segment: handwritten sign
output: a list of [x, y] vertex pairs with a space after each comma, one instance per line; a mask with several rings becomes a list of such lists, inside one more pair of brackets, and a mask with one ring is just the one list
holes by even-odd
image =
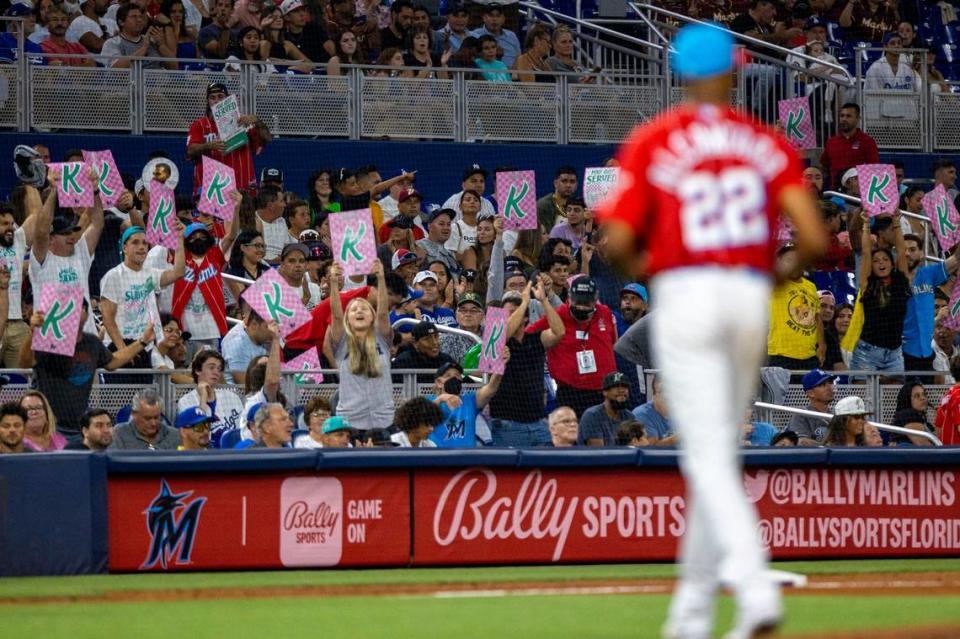
[[342, 266], [345, 276], [368, 274], [372, 272], [374, 261], [377, 257], [376, 244], [374, 237], [375, 231], [373, 226], [371, 213], [369, 209], [357, 210], [330, 214], [328, 218], [335, 261]]
[[505, 367], [505, 363], [503, 359], [503, 354], [507, 336], [506, 332], [509, 310], [490, 306], [487, 310], [484, 322], [484, 331], [481, 346], [481, 354], [478, 367], [481, 372], [496, 374], [503, 374]]
[[895, 213], [899, 205], [899, 189], [897, 184], [894, 165], [886, 164], [869, 164], [856, 166], [862, 207], [869, 217]]
[[942, 184], [938, 184], [933, 190], [924, 195], [922, 202], [924, 212], [927, 216], [935, 232], [941, 247], [944, 251], [948, 251], [960, 241], [960, 215]]
[[106, 207], [114, 207], [122, 196], [124, 191], [123, 181], [110, 150], [100, 151], [82, 151], [85, 163], [93, 168], [98, 176], [98, 186], [102, 203]]
[[74, 355], [80, 323], [84, 293], [81, 286], [45, 283], [41, 290], [39, 308], [44, 314], [44, 320], [40, 327], [34, 329], [32, 341], [33, 350], [70, 357]]
[[616, 185], [619, 177], [619, 167], [594, 167], [585, 169], [583, 190], [584, 200], [587, 208], [593, 209], [602, 201], [603, 201]]
[[297, 372], [299, 374], [294, 375], [294, 380], [297, 385], [301, 385], [310, 382], [319, 384], [323, 382], [324, 378], [323, 374], [319, 372], [311, 373], [307, 373], [302, 371], [319, 371], [321, 365], [318, 353], [316, 347], [313, 347], [289, 361], [282, 364], [281, 369], [283, 371]]
[[169, 249], [175, 250], [179, 245], [179, 240], [176, 222], [175, 195], [173, 191], [156, 180], [152, 180], [149, 185], [150, 200], [146, 232], [146, 240], [153, 245], [162, 245]]
[[56, 163], [49, 165], [50, 169], [59, 169], [62, 174], [57, 184], [59, 205], [63, 207], [92, 207], [94, 203], [94, 188], [88, 173], [88, 166], [83, 162], [70, 162], [66, 163]]
[[779, 118], [784, 130], [784, 134], [795, 148], [803, 150], [816, 148], [816, 137], [813, 126], [808, 96], [779, 100], [778, 102]]
[[213, 119], [218, 131], [220, 139], [225, 144], [224, 154], [231, 152], [248, 144], [247, 130], [239, 125], [238, 120], [240, 116], [239, 107], [236, 96], [231, 95], [215, 105], [211, 109]]
[[204, 155], [203, 157], [203, 180], [197, 207], [199, 211], [207, 213], [228, 223], [233, 219], [235, 204], [230, 196], [236, 189], [235, 173], [233, 168]]
[[496, 177], [496, 192], [501, 216], [504, 220], [504, 229], [509, 230], [537, 229], [537, 225], [535, 171], [515, 171], [513, 172], [497, 172]]
[[304, 306], [300, 294], [300, 289], [289, 286], [274, 269], [270, 269], [258, 278], [253, 285], [249, 286], [241, 296], [261, 317], [270, 320], [276, 321], [279, 327], [281, 337], [285, 337], [297, 328], [311, 319], [311, 315]]

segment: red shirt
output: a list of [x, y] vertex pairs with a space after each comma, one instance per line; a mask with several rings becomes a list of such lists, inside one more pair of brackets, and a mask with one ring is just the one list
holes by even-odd
[[821, 158], [821, 165], [824, 173], [829, 179], [829, 187], [838, 190], [842, 187], [840, 179], [845, 171], [860, 164], [874, 164], [879, 162], [879, 153], [875, 141], [868, 135], [857, 128], [849, 139], [841, 134], [835, 135], [827, 140]]
[[[62, 45], [55, 42], [49, 37], [39, 45], [45, 54], [55, 54], [86, 55], [88, 52], [84, 46], [78, 43], [72, 43], [64, 41]], [[61, 58], [52, 56], [47, 59], [47, 64], [59, 61], [65, 66], [81, 66], [84, 60], [77, 58]]]
[[[256, 178], [253, 157], [253, 152], [260, 149], [262, 145], [255, 128], [248, 131], [249, 143], [225, 156], [217, 151], [204, 152], [204, 154], [233, 168], [238, 188], [243, 189], [256, 184]], [[205, 116], [192, 122], [188, 133], [187, 146], [219, 140], [219, 136], [214, 123], [209, 117]], [[195, 160], [194, 181], [194, 193], [199, 192], [203, 179], [202, 158], [198, 156]]]
[[653, 275], [662, 270], [710, 264], [728, 267], [748, 267], [768, 272], [772, 269], [780, 194], [785, 187], [802, 185], [800, 164], [795, 152], [785, 139], [736, 111], [708, 105], [692, 105], [675, 108], [648, 124], [638, 127], [619, 150], [620, 174], [617, 186], [600, 206], [599, 221], [615, 220], [628, 224], [638, 239], [639, 247], [649, 252], [648, 273]]
[[[292, 332], [285, 340], [285, 347], [297, 350], [306, 350], [316, 345], [318, 352], [322, 354], [324, 338], [331, 321], [330, 297], [322, 301], [311, 311], [312, 319]], [[366, 297], [371, 289], [367, 285], [341, 293], [341, 304], [345, 308], [350, 301], [357, 297]]]
[[960, 385], [955, 385], [950, 388], [941, 401], [935, 416], [935, 426], [943, 445], [960, 445]]
[[[616, 370], [616, 365], [613, 347], [616, 340], [615, 333], [615, 321], [609, 307], [598, 302], [595, 313], [588, 322], [577, 322], [570, 313], [568, 304], [563, 304], [556, 309], [558, 314], [563, 321], [566, 331], [560, 342], [547, 351], [547, 362], [550, 375], [559, 383], [582, 390], [601, 390], [604, 376]], [[597, 372], [580, 374], [578, 365], [577, 352], [592, 350]], [[550, 327], [545, 315], [525, 330], [529, 333], [539, 333]]]

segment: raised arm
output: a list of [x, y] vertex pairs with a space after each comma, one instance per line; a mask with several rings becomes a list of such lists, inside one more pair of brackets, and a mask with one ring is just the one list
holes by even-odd
[[[478, 411], [482, 410], [488, 404], [498, 391], [502, 380], [502, 374], [492, 374], [488, 382], [477, 391], [476, 396], [476, 407]], [[504, 346], [502, 357], [505, 366], [509, 361], [511, 352], [508, 347]]]
[[382, 192], [390, 189], [395, 184], [405, 179], [411, 180], [415, 179], [416, 171], [404, 172], [399, 175], [374, 185], [370, 191], [372, 197]]
[[508, 318], [506, 329], [506, 334], [508, 338], [516, 333], [523, 324], [526, 315], [529, 307], [530, 301], [531, 283], [528, 282], [521, 294], [521, 303]]
[[905, 241], [900, 223], [901, 219], [901, 215], [898, 211], [893, 217], [892, 223], [894, 227], [895, 235], [895, 247], [897, 258], [897, 262], [896, 267], [903, 275], [909, 278], [909, 265], [908, 261]]
[[545, 314], [549, 327], [540, 334], [541, 341], [545, 348], [549, 349], [559, 343], [565, 334], [565, 327], [562, 320], [547, 298], [544, 285], [541, 281], [538, 281], [536, 286], [533, 290], [536, 298], [544, 308]]
[[220, 243], [221, 252], [227, 257], [240, 231], [240, 218], [239, 211], [243, 196], [240, 192], [235, 190], [230, 196], [234, 203], [234, 209], [233, 216], [229, 228]]
[[378, 258], [374, 263], [374, 273], [377, 277], [377, 307], [376, 326], [381, 335], [389, 342], [392, 338], [392, 327], [390, 323], [390, 311], [383, 265]]
[[48, 175], [48, 180], [51, 185], [46, 199], [38, 214], [35, 222], [32, 252], [32, 258], [42, 263], [45, 259], [49, 245], [51, 226], [57, 204], [58, 191], [56, 185], [60, 178], [60, 171], [51, 170]]
[[[859, 287], [861, 290], [865, 289], [870, 275], [872, 271], [872, 242], [869, 225], [864, 218], [861, 233], [861, 259], [859, 277]], [[860, 216], [865, 216], [862, 211]]]
[[278, 394], [281, 382], [281, 365], [280, 361], [281, 345], [281, 340], [277, 323], [271, 320], [267, 325], [272, 337], [264, 377], [263, 391], [268, 401], [277, 401]]
[[21, 227], [23, 230], [27, 246], [32, 246], [38, 219], [41, 210], [43, 206], [39, 192], [34, 186], [24, 185], [24, 205], [26, 217]]
[[339, 288], [339, 280], [342, 270], [339, 264], [334, 263], [330, 266], [329, 273], [329, 285], [331, 317], [331, 324], [328, 334], [332, 345], [338, 344], [342, 338], [344, 333], [343, 320], [344, 316], [343, 311]]
[[[99, 190], [94, 190], [94, 204], [92, 208], [88, 210], [90, 223], [83, 234], [82, 239], [86, 242], [90, 255], [93, 256], [104, 227], [104, 213]], [[90, 172], [90, 179], [93, 184], [98, 184], [98, 177], [95, 171], [91, 167]]]
[[174, 224], [178, 237], [178, 245], [174, 257], [174, 263], [173, 268], [163, 271], [160, 280], [160, 287], [165, 288], [185, 275], [185, 251], [183, 234], [184, 228], [182, 222], [176, 220]]
[[[38, 328], [42, 325], [45, 318], [43, 313], [35, 310], [29, 319], [29, 329], [19, 351], [18, 358], [18, 366], [21, 368], [33, 368], [36, 364], [35, 354], [32, 347], [32, 340], [34, 329]], [[81, 325], [80, 330], [83, 330]]]

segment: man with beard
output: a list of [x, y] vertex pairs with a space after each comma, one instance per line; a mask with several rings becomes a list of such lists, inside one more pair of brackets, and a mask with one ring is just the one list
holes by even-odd
[[[447, 364], [457, 365], [449, 355], [441, 351], [440, 340], [440, 332], [434, 323], [424, 319], [412, 329], [413, 344], [401, 351], [393, 361], [392, 368], [396, 370], [407, 369], [428, 369], [435, 370]], [[433, 383], [434, 375], [428, 372], [418, 375], [418, 383]], [[395, 375], [395, 382], [402, 381], [402, 375]]]
[[295, 291], [307, 309], [311, 310], [321, 302], [321, 288], [306, 277], [307, 259], [311, 254], [310, 249], [301, 243], [294, 243], [285, 245], [280, 254], [280, 263], [278, 267], [278, 272], [286, 284]]
[[627, 407], [629, 394], [629, 380], [623, 373], [616, 371], [605, 376], [603, 380], [603, 403], [591, 407], [584, 411], [580, 419], [579, 439], [582, 445], [597, 447], [616, 445], [617, 433], [622, 422], [634, 418]]
[[23, 443], [27, 413], [17, 402], [7, 402], [0, 406], [0, 454], [32, 452]]
[[571, 166], [562, 166], [557, 169], [553, 183], [554, 191], [537, 200], [537, 217], [539, 224], [549, 232], [553, 229], [558, 219], [562, 220], [567, 218], [566, 209], [569, 199], [573, 197], [576, 192], [578, 184], [576, 169]]
[[86, 411], [80, 419], [80, 428], [82, 439], [66, 445], [65, 450], [86, 450], [100, 452], [105, 451], [113, 441], [113, 421], [109, 412], [103, 409], [97, 408]]
[[839, 179], [847, 170], [861, 164], [874, 164], [879, 162], [879, 154], [876, 142], [859, 128], [860, 118], [860, 108], [858, 104], [850, 102], [843, 105], [840, 110], [838, 124], [839, 132], [826, 141], [820, 161], [825, 176], [829, 177], [829, 184], [833, 189], [841, 186]]
[[5, 266], [10, 275], [9, 288], [9, 302], [7, 322], [3, 335], [2, 349], [0, 359], [4, 368], [16, 368], [19, 355], [19, 350], [29, 331], [27, 324], [22, 315], [22, 293], [26, 252], [32, 243], [37, 214], [41, 206], [39, 193], [35, 187], [23, 184], [26, 219], [22, 226], [17, 228], [13, 209], [5, 206], [0, 208], [0, 264]]
[[646, 289], [642, 284], [632, 283], [623, 287], [620, 292], [620, 302], [618, 310], [613, 313], [617, 322], [618, 334], [623, 335], [632, 324], [647, 314], [648, 304], [648, 294]]
[[[77, 217], [70, 209], [64, 209], [57, 213], [57, 188], [51, 188], [47, 198], [36, 217], [33, 242], [28, 273], [32, 289], [39, 296], [45, 283], [80, 285], [83, 289], [85, 302], [90, 303], [89, 281], [87, 275], [91, 267], [94, 253], [104, 226], [104, 213], [98, 190], [94, 192], [94, 206], [89, 209], [89, 224], [83, 234]], [[49, 184], [55, 184], [61, 179], [60, 169], [52, 170], [48, 174]], [[95, 334], [96, 328], [89, 314], [83, 330]], [[96, 173], [91, 168], [90, 179], [93, 184], [98, 184]]]
[[960, 262], [954, 254], [944, 261], [921, 266], [925, 258], [922, 246], [922, 240], [915, 234], [906, 234], [904, 239], [908, 264], [908, 278], [911, 284], [912, 295], [908, 298], [903, 327], [903, 347], [904, 367], [906, 371], [933, 371], [934, 354], [932, 343], [935, 325], [934, 292], [939, 286], [945, 283], [950, 275], [955, 273]]
[[[182, 235], [177, 249], [173, 268], [164, 270], [144, 266], [149, 248], [144, 229], [130, 226], [123, 234], [120, 241], [120, 249], [123, 255], [123, 262], [107, 272], [102, 279], [100, 305], [103, 321], [112, 350], [119, 350], [141, 337], [147, 325], [159, 319], [156, 301], [156, 293], [183, 276], [185, 269], [184, 248]], [[149, 355], [144, 351], [130, 363], [129, 368], [151, 368]], [[182, 225], [177, 221], [178, 236]]]
[[66, 42], [80, 44], [90, 53], [99, 53], [106, 39], [107, 31], [101, 22], [101, 18], [106, 14], [108, 0], [81, 0], [80, 5], [81, 14], [70, 22], [65, 34]]
[[424, 262], [429, 263], [440, 260], [453, 274], [459, 272], [459, 265], [455, 255], [445, 245], [451, 234], [451, 226], [456, 214], [452, 209], [441, 209], [432, 210], [427, 219], [427, 225], [428, 233], [427, 237], [416, 242], [416, 247], [424, 252]]
[[64, 38], [70, 21], [64, 8], [60, 5], [53, 5], [48, 13], [48, 23], [49, 35], [40, 46], [43, 52], [51, 56], [47, 58], [47, 64], [53, 66], [67, 66], [90, 67], [96, 66], [94, 61], [90, 58], [62, 58], [56, 57], [52, 54], [86, 55], [88, 50], [81, 44], [69, 42]]
[[175, 424], [179, 432], [181, 444], [177, 447], [177, 451], [190, 451], [207, 450], [210, 440], [211, 423], [216, 419], [195, 405], [178, 413]]

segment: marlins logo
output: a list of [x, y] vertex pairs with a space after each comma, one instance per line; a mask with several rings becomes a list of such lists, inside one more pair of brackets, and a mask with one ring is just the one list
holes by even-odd
[[162, 568], [166, 569], [170, 560], [177, 564], [189, 564], [202, 508], [206, 501], [206, 497], [198, 497], [189, 502], [183, 501], [192, 495], [193, 491], [176, 494], [172, 494], [166, 481], [162, 479], [160, 491], [145, 512], [148, 531], [151, 536], [150, 551], [141, 569], [148, 569], [153, 567], [159, 562]]

